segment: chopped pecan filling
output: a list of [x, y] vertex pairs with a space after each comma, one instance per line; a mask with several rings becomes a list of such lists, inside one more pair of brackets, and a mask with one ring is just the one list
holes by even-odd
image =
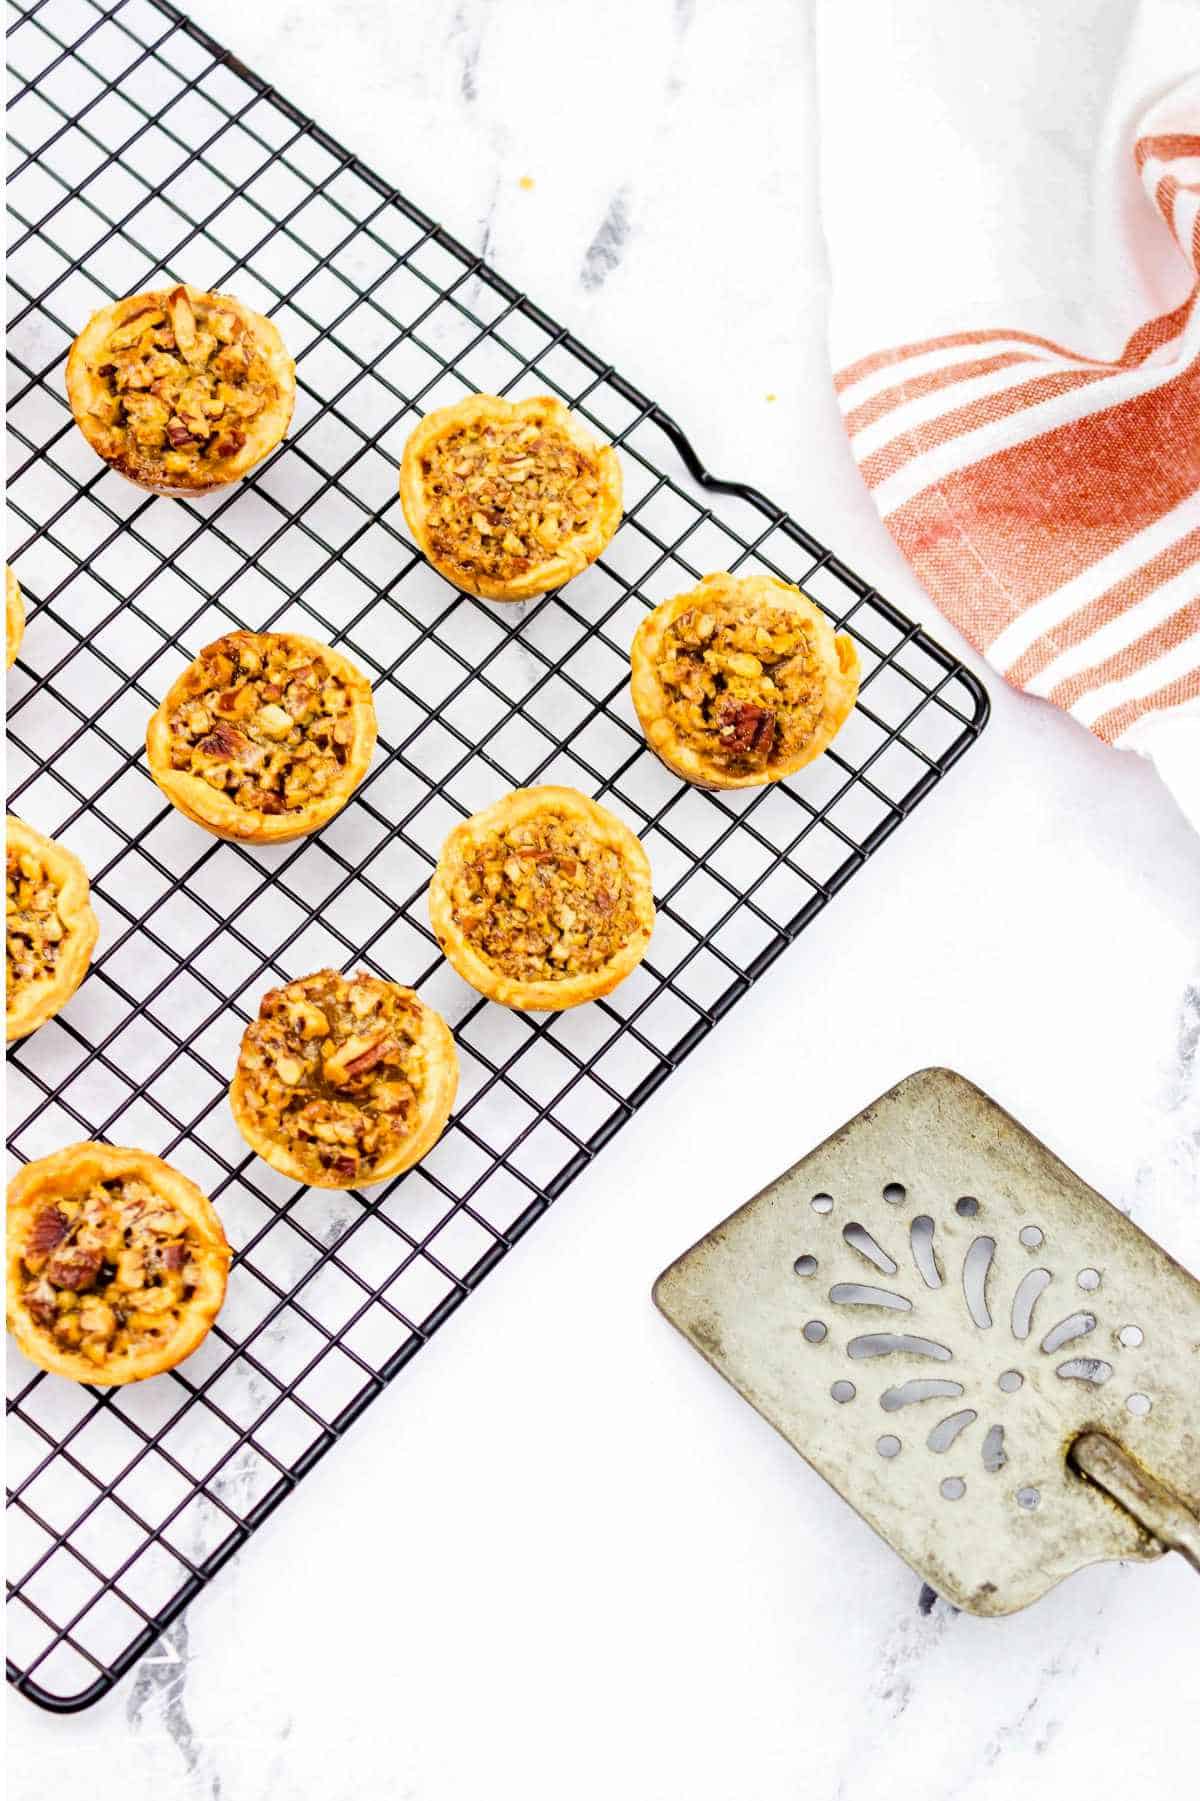
[[611, 961], [640, 927], [625, 866], [619, 852], [595, 837], [585, 822], [549, 814], [509, 827], [472, 846], [453, 881], [453, 915], [476, 952], [505, 975], [519, 981], [553, 981], [595, 972]]
[[343, 679], [319, 656], [286, 634], [230, 633], [204, 650], [184, 676], [186, 697], [169, 716], [172, 769], [195, 775], [243, 808], [260, 814], [277, 815], [304, 808], [337, 788], [353, 740], [352, 693]]
[[9, 845], [6, 862], [6, 971], [9, 1002], [29, 984], [55, 974], [70, 932], [59, 911], [59, 887], [38, 856], [32, 850], [19, 850]]
[[741, 774], [756, 771], [799, 752], [819, 725], [824, 705], [819, 665], [801, 619], [785, 608], [716, 599], [703, 601], [681, 613], [666, 630], [656, 673], [667, 695], [668, 715], [680, 737], [708, 760]]
[[435, 442], [422, 458], [428, 533], [433, 556], [459, 568], [468, 579], [480, 575], [503, 583], [559, 557], [568, 541], [592, 526], [602, 492], [596, 462], [554, 426], [521, 419], [506, 423], [482, 420], [457, 426]]
[[196, 1260], [199, 1245], [187, 1218], [138, 1177], [93, 1184], [83, 1192], [43, 1206], [32, 1219], [22, 1251], [23, 1302], [34, 1322], [52, 1335], [60, 1348], [79, 1353], [98, 1366], [120, 1353], [170, 1337], [201, 1276]]
[[361, 971], [349, 978], [332, 969], [268, 992], [261, 1002], [259, 1018], [246, 1030], [239, 1061], [243, 1102], [261, 1132], [316, 1176], [332, 1174], [344, 1183], [367, 1177], [405, 1142], [415, 1126], [425, 1082], [420, 1003], [393, 985]]
[[249, 327], [234, 309], [221, 304], [218, 297], [194, 297], [179, 285], [168, 292], [151, 297], [144, 308], [118, 325], [110, 334], [95, 372], [106, 390], [91, 408], [94, 417], [124, 440], [128, 461], [149, 473], [182, 474], [236, 454], [245, 446], [249, 426], [279, 398], [279, 386]]

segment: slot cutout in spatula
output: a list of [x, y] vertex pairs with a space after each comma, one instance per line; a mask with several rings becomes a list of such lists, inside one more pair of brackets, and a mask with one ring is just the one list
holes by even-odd
[[660, 1276], [653, 1296], [667, 1318], [941, 1596], [971, 1613], [999, 1616], [1026, 1607], [1071, 1572], [1103, 1559], [1149, 1559], [1174, 1546], [1200, 1568], [1200, 1283], [976, 1087], [951, 1071], [930, 1068], [903, 1080], [699, 1242]]

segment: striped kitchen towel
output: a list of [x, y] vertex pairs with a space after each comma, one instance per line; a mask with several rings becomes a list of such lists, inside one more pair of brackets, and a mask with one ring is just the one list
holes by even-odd
[[1200, 0], [1152, 0], [1122, 9], [1094, 0], [1009, 0], [963, 7], [940, 0], [877, 0], [867, 13], [875, 36], [864, 48], [860, 9], [820, 0], [818, 43], [822, 107], [823, 205], [833, 273], [831, 331], [838, 398], [855, 457], [891, 533], [940, 608], [1011, 684], [1063, 707], [1106, 743], [1148, 753], [1200, 830], [1200, 72]]

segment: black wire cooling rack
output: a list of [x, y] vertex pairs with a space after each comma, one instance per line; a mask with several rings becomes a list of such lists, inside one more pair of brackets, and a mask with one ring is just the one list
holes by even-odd
[[[24, 647], [8, 682], [11, 807], [76, 850], [90, 871], [103, 936], [89, 978], [64, 1013], [14, 1050], [9, 1067], [10, 1148], [20, 1161], [90, 1136], [158, 1151], [213, 1195], [237, 1254], [225, 1310], [184, 1370], [126, 1389], [99, 1391], [40, 1374], [15, 1355], [9, 1419], [10, 1681], [46, 1708], [78, 1710], [106, 1693], [620, 1127], [881, 844], [975, 739], [988, 717], [985, 691], [963, 667], [761, 494], [710, 477], [679, 427], [646, 397], [171, 7], [158, 0], [31, 0], [11, 30], [10, 550], [30, 606]], [[531, 1018], [479, 1001], [440, 960], [424, 914], [427, 879], [447, 828], [514, 785], [561, 780], [602, 798], [641, 834], [654, 868], [660, 916], [648, 959], [610, 999], [563, 1015]], [[242, 1029], [264, 988], [328, 964], [361, 965], [416, 986], [456, 1027], [463, 1081], [452, 1127], [419, 1169], [366, 1195], [297, 1189], [247, 1153], [230, 1120], [225, 1089]], [[794, 781], [751, 793], [707, 794], [679, 783], [646, 751], [627, 698], [628, 644], [643, 609], [714, 569], [767, 570], [801, 583], [857, 641], [865, 675], [860, 703], [832, 750]], [[266, 851], [213, 841], [165, 804], [142, 764], [145, 721], [170, 681], [203, 645], [232, 626], [297, 628], [338, 643], [372, 676], [381, 731], [376, 763], [351, 804], [318, 838]], [[238, 293], [275, 318], [298, 363], [299, 403], [289, 444], [230, 496], [192, 503], [147, 497], [99, 464], [69, 419], [62, 378], [69, 341], [96, 306], [165, 278]], [[499, 608], [459, 596], [415, 555], [398, 506], [395, 466], [416, 415], [474, 390], [558, 393], [622, 450], [628, 515], [604, 557], [560, 596]]]

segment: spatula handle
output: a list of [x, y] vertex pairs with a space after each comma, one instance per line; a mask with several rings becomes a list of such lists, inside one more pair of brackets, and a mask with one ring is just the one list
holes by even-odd
[[1166, 1547], [1177, 1550], [1200, 1574], [1200, 1517], [1178, 1497], [1135, 1463], [1112, 1439], [1091, 1430], [1082, 1434], [1072, 1445], [1069, 1458], [1077, 1470], [1102, 1489]]

